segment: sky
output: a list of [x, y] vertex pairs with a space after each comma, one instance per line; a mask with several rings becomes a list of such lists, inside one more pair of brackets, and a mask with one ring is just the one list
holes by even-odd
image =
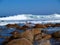
[[0, 16], [7, 16], [21, 14], [28, 14], [41, 15], [47, 15], [56, 13], [60, 14], [60, 0], [0, 0]]

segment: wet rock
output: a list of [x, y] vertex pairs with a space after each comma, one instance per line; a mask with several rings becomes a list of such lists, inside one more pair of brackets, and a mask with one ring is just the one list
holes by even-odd
[[26, 30], [26, 31], [22, 33], [22, 37], [27, 39], [32, 42], [33, 42], [33, 39], [34, 37], [31, 31], [30, 30]]
[[11, 33], [13, 35], [10, 37], [15, 39], [16, 38], [20, 38], [21, 37], [20, 32], [16, 31], [15, 31]]
[[35, 24], [34, 28], [45, 28], [47, 27], [42, 24]]
[[15, 28], [19, 26], [16, 24], [7, 24], [6, 27], [11, 28]]
[[60, 42], [60, 38], [56, 38], [55, 40]]
[[48, 23], [47, 24], [43, 24], [48, 28], [49, 27], [54, 27], [55, 25], [56, 24]]
[[2, 32], [2, 29], [0, 29], [0, 32]]
[[11, 41], [6, 44], [7, 45], [32, 45], [32, 43], [28, 40], [24, 38], [20, 38], [22, 39], [16, 39]]
[[24, 24], [30, 28], [33, 28], [35, 25], [30, 22], [28, 23]]
[[40, 41], [38, 45], [51, 45], [50, 40], [41, 40], [41, 43]]
[[21, 26], [17, 26], [16, 29], [18, 30], [22, 30], [22, 27]]
[[56, 27], [60, 27], [60, 23], [57, 23], [53, 26]]
[[2, 44], [3, 45], [7, 44], [8, 42], [12, 40], [11, 37], [5, 37], [4, 36], [5, 40]]
[[1, 38], [2, 38], [1, 34], [0, 37]]
[[58, 32], [55, 32], [51, 35], [55, 38], [60, 38], [60, 31], [56, 31]]
[[21, 30], [25, 30], [29, 28], [29, 27], [25, 25], [21, 27]]

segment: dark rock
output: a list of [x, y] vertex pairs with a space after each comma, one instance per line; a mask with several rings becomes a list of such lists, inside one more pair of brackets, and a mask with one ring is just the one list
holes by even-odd
[[48, 34], [44, 36], [42, 36], [42, 39], [48, 40], [52, 38], [52, 36]]
[[16, 31], [15, 31], [11, 33], [13, 35], [11, 36], [14, 40], [16, 38], [20, 38], [21, 36], [20, 32]]
[[60, 31], [56, 31], [58, 32], [55, 32], [51, 35], [55, 38], [60, 38]]
[[49, 27], [54, 27], [55, 25], [56, 24], [48, 23], [47, 24], [43, 24], [48, 28]]
[[9, 28], [15, 28], [19, 26], [16, 24], [7, 24], [6, 27]]
[[21, 30], [25, 30], [29, 28], [29, 27], [25, 25], [21, 27]]

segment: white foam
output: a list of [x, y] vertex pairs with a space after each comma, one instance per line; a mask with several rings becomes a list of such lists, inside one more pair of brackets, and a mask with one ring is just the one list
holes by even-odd
[[[11, 22], [6, 22], [5, 20], [35, 20], [29, 22], [36, 23], [60, 23], [60, 14], [56, 14], [46, 15], [38, 15], [26, 14], [20, 14], [22, 15], [17, 15], [6, 17], [1, 17], [0, 20], [0, 26], [3, 25], [16, 23], [26, 23], [24, 22], [18, 22], [20, 21], [13, 22], [15, 21]], [[37, 20], [39, 21], [35, 21], [36, 20]], [[3, 20], [3, 21], [2, 22], [2, 20]]]
[[37, 20], [35, 19], [39, 20], [39, 19], [43, 20], [47, 19], [45, 20], [56, 19], [60, 19], [60, 14], [56, 14], [46, 15], [38, 15], [26, 14], [20, 14], [22, 15], [17, 15], [6, 17], [4, 17], [0, 18], [0, 20]]

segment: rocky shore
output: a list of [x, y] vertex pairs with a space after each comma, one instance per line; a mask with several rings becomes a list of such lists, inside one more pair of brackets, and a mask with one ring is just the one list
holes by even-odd
[[[52, 24], [52, 23], [48, 23], [48, 24], [34, 24], [34, 25], [31, 25], [31, 23], [25, 24], [21, 26], [21, 25], [18, 24], [8, 24], [4, 26], [0, 26], [0, 40], [3, 40], [3, 41], [0, 41], [0, 45], [60, 45], [60, 31], [53, 32], [52, 34], [49, 34], [45, 32], [48, 32], [47, 30], [44, 30], [45, 28], [53, 27], [54, 28], [54, 27], [60, 27], [60, 23]], [[52, 44], [53, 42], [51, 43], [51, 39], [55, 39], [57, 41], [57, 43], [55, 41], [54, 44]], [[4, 40], [3, 39], [4, 39]], [[59, 42], [59, 43], [58, 42]]]

